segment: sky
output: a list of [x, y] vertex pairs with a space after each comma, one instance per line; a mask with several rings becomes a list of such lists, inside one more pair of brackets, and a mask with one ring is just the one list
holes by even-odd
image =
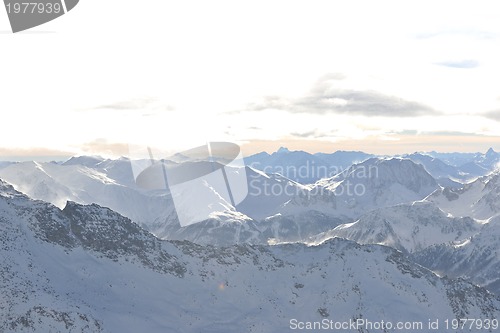
[[281, 146], [313, 152], [332, 152], [338, 150], [358, 150], [381, 154], [397, 154], [418, 151], [485, 151], [490, 147], [500, 151], [500, 28], [498, 22], [498, 1], [294, 1], [239, 1], [81, 0], [73, 10], [60, 18], [25, 32], [11, 34], [6, 12], [0, 9], [0, 107], [1, 116], [0, 156], [59, 156], [87, 154], [110, 156], [127, 155], [129, 146], [147, 146], [174, 153], [213, 141], [228, 141], [240, 144], [245, 154], [275, 150]]

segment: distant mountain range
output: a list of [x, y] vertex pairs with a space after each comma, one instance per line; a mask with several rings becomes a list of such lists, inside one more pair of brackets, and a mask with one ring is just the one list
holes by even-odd
[[[227, 168], [228, 175], [245, 172], [247, 181], [248, 194], [243, 201], [234, 206], [218, 195], [210, 183], [203, 183], [206, 193], [212, 193], [211, 210], [204, 222], [181, 228], [169, 189], [148, 189], [138, 186], [133, 174], [130, 160], [126, 158], [112, 160], [89, 156], [74, 157], [63, 163], [49, 163], [27, 162], [6, 164], [0, 170], [0, 177], [14, 185], [16, 189], [35, 199], [44, 200], [64, 209], [67, 200], [85, 204], [95, 203], [109, 208], [133, 220], [162, 239], [188, 240], [205, 244], [229, 245], [242, 242], [265, 244], [270, 238], [282, 241], [300, 241], [335, 228], [339, 225], [352, 222], [373, 210], [426, 199], [438, 203], [438, 207], [455, 216], [488, 219], [500, 212], [496, 191], [499, 187], [489, 180], [492, 176], [484, 176], [471, 183], [465, 183], [472, 175], [459, 172], [457, 168], [429, 155], [415, 153], [394, 158], [386, 157], [371, 157], [366, 153], [341, 151], [331, 154], [310, 154], [303, 152], [293, 152], [283, 148], [271, 155], [261, 153], [246, 158], [247, 166], [242, 169]], [[276, 161], [275, 166], [285, 163], [305, 171], [310, 157], [327, 165], [330, 170], [341, 170], [330, 177], [321, 179], [311, 184], [303, 184], [278, 173], [266, 172], [255, 168], [258, 158]], [[491, 149], [485, 154], [448, 154], [446, 158], [462, 161], [470, 157], [483, 166], [494, 167], [499, 155]], [[183, 163], [205, 163], [201, 161], [176, 162], [163, 160], [164, 167], [182, 167]], [[335, 162], [342, 166], [327, 164], [327, 160]], [[361, 161], [345, 167], [351, 161]], [[457, 202], [454, 196], [461, 196]], [[483, 191], [486, 182], [490, 183]]]
[[[0, 177], [31, 197], [50, 202], [63, 209], [67, 200], [85, 204], [96, 203], [110, 208], [140, 224], [161, 238], [168, 239], [188, 240], [205, 244], [228, 245], [241, 242], [264, 244], [271, 238], [292, 241], [297, 241], [333, 228], [373, 209], [423, 199], [439, 187], [436, 181], [420, 166], [407, 159], [384, 159], [372, 158], [352, 166], [333, 177], [323, 179], [314, 184], [303, 185], [278, 174], [269, 174], [247, 166], [242, 169], [228, 168], [228, 175], [244, 172], [247, 180], [248, 194], [243, 202], [233, 206], [216, 193], [210, 183], [201, 183], [201, 187], [213, 196], [211, 206], [213, 211], [207, 215], [206, 221], [185, 227], [180, 227], [171, 193], [167, 190], [146, 190], [137, 186], [132, 175], [129, 159], [112, 160], [78, 157], [61, 164], [29, 162], [13, 164], [0, 170]], [[206, 163], [199, 161], [187, 163]], [[172, 166], [166, 162], [165, 167]]]
[[271, 154], [264, 152], [253, 155], [245, 158], [246, 165], [270, 173], [279, 173], [290, 179], [304, 184], [313, 183], [319, 179], [331, 177], [341, 172], [351, 166], [352, 164], [362, 162], [367, 159], [375, 156], [361, 152], [340, 151], [330, 154], [318, 153], [312, 154], [302, 151], [291, 151], [286, 148], [282, 147], [277, 151]]
[[[362, 162], [373, 157], [385, 158], [389, 156], [377, 156], [357, 151], [338, 151], [330, 154], [322, 153], [311, 154], [303, 151], [291, 151], [283, 147], [271, 154], [264, 152], [259, 153], [245, 158], [246, 164], [260, 170], [270, 173], [279, 173], [290, 179], [304, 184], [313, 183], [323, 178], [329, 178], [347, 169], [353, 164]], [[400, 156], [422, 165], [441, 185], [446, 186], [460, 187], [460, 184], [471, 180], [479, 176], [483, 176], [496, 169], [500, 160], [500, 153], [496, 152], [491, 148], [485, 153], [439, 153], [435, 152], [406, 154]]]

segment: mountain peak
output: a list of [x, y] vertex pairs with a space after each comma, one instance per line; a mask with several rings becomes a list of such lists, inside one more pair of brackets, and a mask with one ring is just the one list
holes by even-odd
[[99, 156], [76, 156], [72, 157], [63, 163], [63, 165], [80, 165], [88, 167], [94, 167], [105, 160], [103, 157]]
[[2, 179], [0, 177], [0, 187], [6, 187], [10, 185]]
[[493, 155], [497, 153], [493, 150], [494, 149], [490, 147], [486, 153], [486, 156]]
[[21, 193], [16, 190], [15, 189], [12, 185], [0, 178], [0, 197], [10, 197], [23, 195]]
[[280, 147], [277, 151], [278, 154], [284, 153], [288, 153], [291, 151], [288, 148], [284, 147]]

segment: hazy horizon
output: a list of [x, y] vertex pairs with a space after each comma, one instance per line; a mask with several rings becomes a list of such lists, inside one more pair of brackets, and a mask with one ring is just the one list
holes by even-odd
[[[285, 148], [291, 151], [303, 151], [311, 154], [320, 153], [326, 153], [328, 154], [340, 151], [352, 151], [361, 152], [381, 156], [395, 156], [416, 153], [429, 153], [433, 152], [440, 153], [486, 153], [490, 148], [499, 153], [500, 150], [493, 147], [489, 147], [481, 151], [444, 151], [436, 149], [430, 150], [417, 150], [391, 154], [377, 153], [361, 149], [343, 149], [327, 150], [301, 149], [299, 145], [295, 145], [287, 146], [278, 142], [274, 142], [271, 147], [277, 147], [253, 151], [248, 149], [248, 146], [243, 146], [241, 147], [244, 158], [259, 153], [264, 152], [271, 154], [277, 151], [281, 148]], [[95, 154], [91, 153], [87, 154], [70, 153], [66, 154], [48, 155], [37, 155], [35, 151], [24, 150], [24, 154], [14, 155], [5, 155], [0, 153], [0, 162], [26, 162], [30, 161], [43, 162], [63, 162], [73, 157], [84, 156], [92, 156], [113, 159], [117, 159], [121, 157], [130, 157], [129, 154], [112, 154], [108, 153], [100, 154]], [[182, 153], [182, 151], [178, 151], [177, 153]], [[300, 148], [293, 148], [298, 146]]]

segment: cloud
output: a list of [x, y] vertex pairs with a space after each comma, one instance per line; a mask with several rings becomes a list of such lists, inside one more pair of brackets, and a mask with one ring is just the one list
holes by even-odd
[[424, 132], [418, 133], [422, 135], [433, 136], [438, 136], [457, 137], [471, 137], [484, 136], [484, 135], [476, 133], [467, 132], [455, 131], [426, 131]]
[[422, 136], [445, 137], [473, 137], [484, 136], [483, 134], [473, 133], [474, 132], [452, 131], [445, 131], [447, 130], [439, 131], [424, 131], [409, 129], [404, 129], [406, 130], [392, 131], [386, 134], [401, 136]]
[[96, 107], [93, 109], [104, 109], [121, 111], [136, 110], [142, 110], [140, 111], [149, 110], [155, 110], [172, 111], [176, 109], [169, 105], [164, 105], [159, 102], [156, 98], [135, 98], [137, 99], [132, 99], [124, 101], [119, 101], [114, 103], [102, 105]]
[[412, 101], [408, 101], [398, 97], [387, 95], [374, 91], [362, 91], [343, 89], [333, 89], [323, 93], [317, 93], [298, 99], [288, 99], [277, 96], [270, 96], [264, 97], [260, 103], [255, 103], [250, 105], [248, 111], [261, 111], [269, 109], [274, 109], [294, 113], [317, 114], [327, 114], [331, 113], [370, 116], [397, 117], [410, 117], [426, 115], [435, 115], [439, 113], [430, 107], [421, 103]]
[[94, 108], [96, 109], [102, 109], [121, 110], [125, 110], [142, 109], [155, 102], [155, 99], [143, 98], [141, 99], [134, 99], [125, 101], [121, 101], [109, 104], [101, 105]]
[[320, 94], [324, 92], [325, 90], [330, 89], [333, 85], [337, 84], [341, 81], [348, 79], [346, 75], [342, 73], [329, 73], [319, 78], [311, 90], [311, 94], [315, 95], [316, 94]]
[[387, 95], [373, 90], [363, 90], [345, 89], [338, 87], [340, 81], [346, 79], [345, 75], [341, 73], [330, 73], [320, 78], [312, 88], [308, 96], [293, 99], [277, 96], [265, 96], [258, 102], [249, 104], [246, 109], [236, 111], [230, 113], [239, 113], [245, 111], [261, 111], [271, 109], [285, 111], [291, 113], [316, 114], [342, 114], [357, 115], [373, 117], [411, 117], [427, 115], [436, 115], [440, 113], [429, 106], [418, 102], [406, 100], [396, 96]]
[[443, 62], [435, 63], [436, 65], [454, 68], [466, 69], [475, 68], [479, 66], [479, 62], [477, 60], [471, 59], [464, 59], [466, 60], [454, 61], [447, 61]]
[[333, 129], [325, 131], [323, 131], [318, 129], [314, 129], [312, 130], [311, 130], [299, 132], [298, 131], [289, 133], [290, 137], [300, 139], [322, 139], [335, 138], [339, 137], [339, 130]]
[[399, 135], [408, 136], [413, 136], [418, 135], [418, 131], [416, 130], [403, 130], [401, 131], [396, 131], [395, 133]]
[[391, 116], [401, 117], [416, 116], [436, 113], [429, 107], [417, 102], [409, 101], [393, 96], [386, 95], [375, 91], [339, 90], [334, 90], [322, 95], [312, 96], [304, 99], [298, 103], [304, 110], [310, 108], [321, 114], [331, 112], [355, 114], [369, 116]]
[[482, 113], [482, 116], [493, 120], [500, 121], [500, 108], [499, 110], [487, 111], [489, 112]]
[[317, 131], [315, 130], [311, 130], [313, 131], [303, 132], [296, 132], [290, 133], [291, 135], [295, 137], [306, 138], [318, 138]]

